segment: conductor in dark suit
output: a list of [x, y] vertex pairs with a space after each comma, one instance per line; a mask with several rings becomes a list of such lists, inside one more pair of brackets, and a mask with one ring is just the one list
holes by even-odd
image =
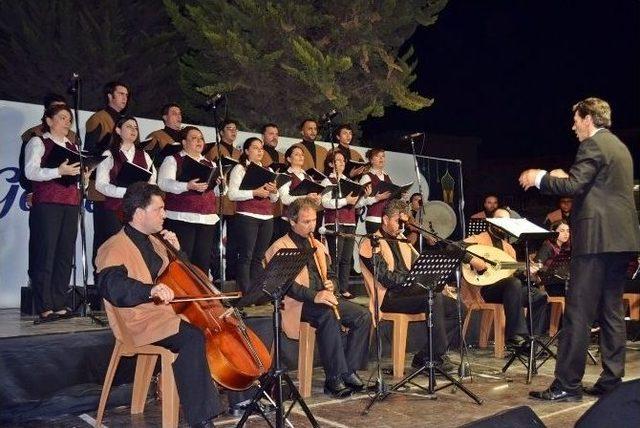
[[611, 109], [606, 101], [596, 98], [587, 98], [573, 106], [574, 118], [573, 129], [580, 143], [575, 160], [568, 174], [561, 170], [555, 170], [550, 173], [542, 170], [527, 170], [522, 173], [519, 180], [525, 190], [535, 186], [546, 194], [573, 197], [571, 232], [572, 238], [571, 280], [567, 294], [563, 331], [560, 338], [554, 381], [547, 390], [530, 392], [531, 397], [551, 401], [580, 401], [583, 393], [581, 382], [584, 373], [592, 322], [598, 320], [600, 328], [600, 347], [603, 369], [594, 387], [584, 389], [585, 394], [602, 395], [614, 388], [624, 375], [625, 353], [625, 328], [622, 297], [624, 289], [626, 265], [640, 248], [640, 233], [633, 200], [633, 160], [627, 147], [608, 129], [611, 125]]

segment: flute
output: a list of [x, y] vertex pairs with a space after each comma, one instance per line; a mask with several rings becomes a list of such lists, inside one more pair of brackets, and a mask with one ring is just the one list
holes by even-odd
[[[314, 250], [314, 259], [320, 276], [323, 283], [327, 281], [327, 277], [323, 272], [321, 268], [321, 264], [317, 254]], [[337, 305], [333, 305], [332, 308], [335, 316], [338, 321], [342, 320], [341, 319]], [[313, 234], [314, 233], [310, 233], [308, 237], [311, 247], [315, 249]]]

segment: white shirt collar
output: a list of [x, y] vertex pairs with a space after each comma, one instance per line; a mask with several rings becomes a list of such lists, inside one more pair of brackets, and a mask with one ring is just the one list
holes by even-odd
[[64, 146], [71, 141], [66, 137], [64, 137], [60, 140], [59, 138], [55, 137], [49, 132], [45, 132], [42, 136], [43, 139], [50, 139], [59, 145]]

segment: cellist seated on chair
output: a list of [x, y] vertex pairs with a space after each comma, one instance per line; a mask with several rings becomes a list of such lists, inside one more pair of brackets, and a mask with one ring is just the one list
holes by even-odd
[[[527, 288], [514, 274], [491, 285], [487, 285], [480, 288], [480, 293], [485, 302], [503, 304], [506, 320], [505, 334], [507, 347], [518, 348], [527, 345], [528, 330], [523, 307], [528, 305]], [[503, 251], [515, 260], [516, 256], [516, 251], [507, 240], [504, 232], [489, 224], [487, 231], [479, 234], [470, 236], [463, 241], [467, 244], [477, 244], [494, 247]], [[546, 295], [537, 288], [533, 287], [532, 292], [534, 334], [539, 334], [543, 331], [546, 318]], [[487, 264], [481, 259], [467, 256], [463, 261], [470, 264], [475, 271], [481, 272], [487, 269]], [[510, 218], [510, 213], [505, 209], [499, 208], [493, 214], [493, 218]], [[474, 287], [474, 285], [465, 284], [465, 286]]]
[[[174, 298], [174, 291], [163, 283], [155, 284], [156, 280], [169, 263], [166, 249], [153, 234], [159, 233], [179, 250], [179, 244], [175, 234], [163, 229], [165, 214], [163, 197], [164, 193], [155, 185], [140, 182], [128, 187], [123, 199], [123, 208], [126, 224], [118, 233], [109, 239], [99, 248], [96, 260], [98, 289], [105, 300], [105, 306], [110, 319], [117, 315], [127, 328], [126, 332], [113, 332], [118, 336], [128, 335], [136, 346], [151, 344], [166, 348], [179, 355], [172, 366], [179, 397], [189, 426], [208, 427], [213, 426], [212, 419], [220, 412], [218, 392], [212, 380], [205, 352], [205, 344], [203, 332], [180, 318], [168, 303]], [[156, 305], [151, 299], [163, 302]]]
[[[424, 313], [428, 318], [427, 290], [416, 284], [406, 288], [402, 286], [412, 266], [419, 255], [409, 242], [386, 241], [382, 238], [402, 238], [400, 222], [409, 220], [409, 208], [406, 203], [400, 200], [392, 200], [384, 207], [380, 229], [373, 234], [381, 237], [379, 251], [372, 248], [372, 244], [369, 238], [364, 239], [360, 245], [359, 253], [361, 262], [371, 275], [376, 274], [379, 284], [377, 288], [381, 294], [380, 311], [387, 312], [414, 314]], [[445, 299], [451, 299], [440, 293], [435, 293], [433, 305], [433, 362], [443, 370], [450, 371], [455, 367], [445, 359], [448, 345], [447, 332], [447, 325], [445, 319]], [[427, 341], [423, 349], [414, 355], [412, 366], [416, 368], [422, 367], [428, 360], [429, 346]]]

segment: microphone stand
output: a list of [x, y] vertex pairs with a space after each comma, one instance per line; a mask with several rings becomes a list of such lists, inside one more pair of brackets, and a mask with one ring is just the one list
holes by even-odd
[[[80, 85], [80, 77], [74, 74], [74, 79], [69, 89], [73, 98], [73, 107], [75, 119], [76, 136], [76, 140], [80, 157], [79, 198], [79, 211], [78, 218], [80, 233], [81, 248], [82, 278], [83, 291], [81, 297], [81, 301], [78, 309], [80, 317], [89, 317], [97, 324], [101, 326], [106, 326], [105, 322], [94, 315], [91, 309], [87, 291], [88, 287], [87, 241], [86, 239], [85, 212], [86, 190], [85, 185], [84, 164], [82, 154], [83, 143], [80, 136], [79, 121]], [[77, 261], [75, 248], [74, 244], [73, 265], [72, 300], [73, 309], [76, 310], [77, 268]]]
[[[419, 168], [415, 148], [414, 136], [411, 134], [410, 139], [415, 172], [418, 187], [418, 191], [423, 199], [424, 198], [422, 184], [421, 176], [419, 172]], [[424, 204], [422, 203], [419, 208], [417, 218], [418, 223], [421, 224], [424, 217]], [[419, 249], [421, 253], [423, 249], [423, 239], [422, 234], [419, 234]]]
[[[217, 209], [219, 221], [218, 253], [218, 257], [220, 281], [220, 289], [222, 289], [226, 281], [226, 268], [223, 241], [223, 203], [225, 186], [221, 180], [221, 182], [218, 187], [219, 191], [219, 201]], [[221, 161], [222, 157], [220, 137], [219, 135], [217, 109], [218, 104], [216, 99], [210, 106], [212, 110], [214, 125], [215, 142], [217, 153], [217, 166], [221, 179], [225, 179]]]
[[[333, 167], [333, 172], [336, 179], [337, 192], [335, 193], [334, 202], [335, 209], [334, 224], [334, 230], [337, 234], [339, 232], [338, 207], [339, 198], [342, 194], [340, 180], [338, 176], [335, 164], [335, 154], [336, 152], [335, 139], [333, 135], [333, 127], [330, 113], [326, 118], [325, 122], [327, 126], [331, 145], [331, 150], [334, 156]], [[339, 236], [336, 234], [334, 242], [335, 257], [338, 276], [339, 280], [339, 265], [340, 255], [338, 252], [338, 242]], [[345, 160], [345, 169], [346, 167], [346, 158]]]

